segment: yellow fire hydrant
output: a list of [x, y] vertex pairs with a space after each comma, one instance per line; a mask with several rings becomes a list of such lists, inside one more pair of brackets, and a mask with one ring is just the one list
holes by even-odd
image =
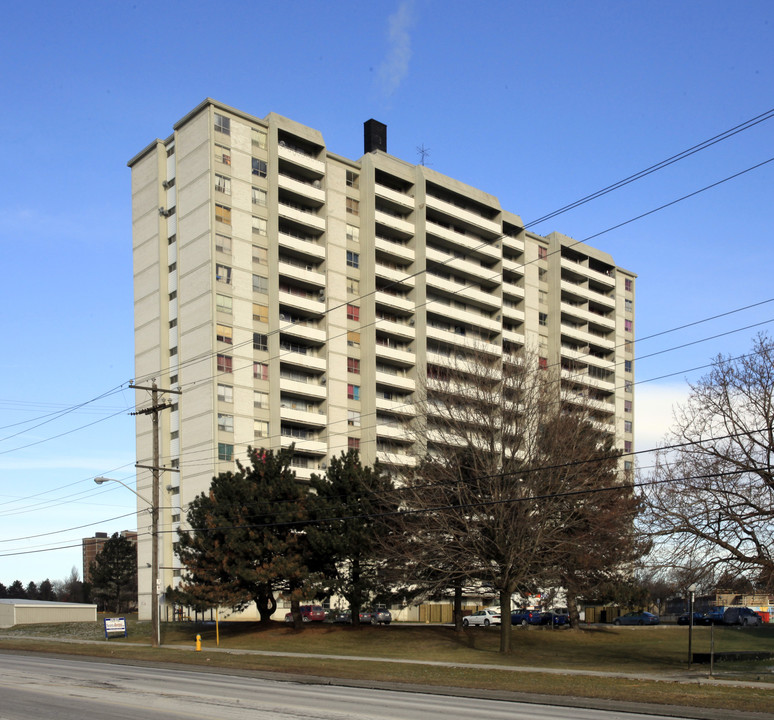
[[196, 644], [195, 651], [200, 652], [202, 648], [201, 637], [201, 635], [197, 634], [196, 637]]

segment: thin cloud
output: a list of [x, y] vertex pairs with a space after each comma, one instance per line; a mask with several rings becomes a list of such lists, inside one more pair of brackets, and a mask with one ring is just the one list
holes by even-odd
[[388, 32], [389, 48], [387, 56], [380, 66], [380, 76], [384, 91], [387, 97], [392, 96], [408, 74], [410, 61], [412, 55], [410, 30], [413, 24], [413, 0], [403, 0], [398, 7], [397, 11], [388, 18], [389, 27]]

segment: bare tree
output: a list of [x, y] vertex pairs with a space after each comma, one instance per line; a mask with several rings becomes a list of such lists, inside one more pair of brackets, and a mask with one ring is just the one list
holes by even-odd
[[667, 436], [651, 479], [654, 483], [647, 492], [646, 528], [656, 542], [656, 558], [665, 565], [697, 573], [712, 568], [719, 574], [746, 575], [763, 589], [774, 589], [774, 366], [774, 343], [765, 334], [757, 337], [749, 354], [737, 358], [718, 356], [711, 371], [693, 385], [688, 401], [676, 410], [674, 427]]
[[[611, 548], [632, 533], [632, 501], [620, 501], [621, 494], [631, 499], [631, 492], [621, 491], [617, 452], [612, 449], [612, 427], [600, 428], [583, 398], [564, 401], [558, 373], [540, 366], [538, 359], [525, 351], [502, 359], [477, 352], [451, 358], [442, 366], [428, 366], [424, 413], [426, 424], [418, 435], [426, 440], [426, 460], [406, 479], [400, 491], [408, 517], [417, 517], [403, 528], [410, 560], [425, 571], [419, 575], [429, 576], [451, 588], [474, 584], [497, 594], [502, 618], [500, 650], [507, 653], [511, 645], [511, 596], [517, 592], [533, 592], [545, 583], [568, 583], [577, 591], [610, 566], [620, 566], [623, 557]], [[586, 565], [581, 567], [579, 543], [596, 541], [606, 537], [605, 550], [586, 549]], [[606, 500], [597, 492], [603, 487], [611, 487]]]

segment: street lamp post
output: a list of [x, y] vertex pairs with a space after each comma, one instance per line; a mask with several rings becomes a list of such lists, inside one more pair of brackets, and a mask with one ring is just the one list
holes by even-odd
[[692, 662], [692, 634], [694, 623], [694, 604], [695, 594], [697, 586], [694, 582], [687, 588], [690, 595], [689, 620], [688, 658], [688, 666], [690, 669]]
[[150, 502], [128, 485], [121, 481], [113, 478], [99, 477], [94, 478], [94, 482], [99, 485], [108, 482], [115, 482], [125, 487], [145, 502], [149, 504], [151, 512], [151, 528], [152, 546], [151, 569], [151, 617], [152, 631], [151, 638], [152, 648], [161, 646], [160, 629], [160, 622], [158, 602], [158, 582], [159, 570], [158, 547], [158, 525], [159, 505], [158, 476], [154, 473], [153, 501]]

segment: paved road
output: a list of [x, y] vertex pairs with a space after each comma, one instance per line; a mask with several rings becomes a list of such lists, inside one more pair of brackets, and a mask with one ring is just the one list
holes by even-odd
[[496, 700], [438, 696], [424, 693], [301, 684], [221, 674], [152, 667], [140, 667], [47, 657], [0, 654], [0, 720], [82, 720], [87, 717], [103, 720], [169, 720], [230, 719], [271, 720], [563, 720], [654, 720], [654, 715], [594, 709], [560, 707]]

